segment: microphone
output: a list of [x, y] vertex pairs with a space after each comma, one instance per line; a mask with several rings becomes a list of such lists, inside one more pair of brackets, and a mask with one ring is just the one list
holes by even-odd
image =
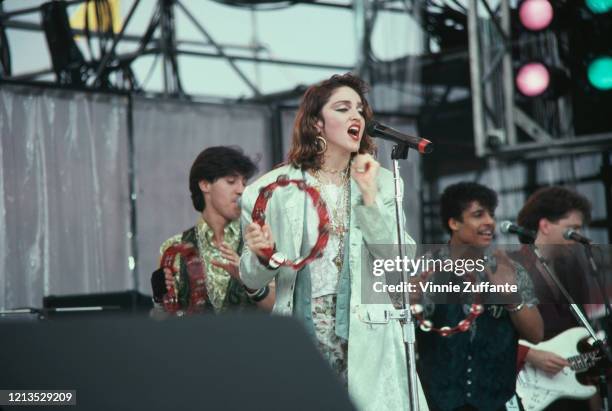
[[165, 281], [165, 275], [164, 270], [160, 268], [152, 273], [151, 278], [151, 283], [153, 294], [153, 298], [155, 302], [159, 303], [163, 303], [163, 297], [167, 292]]
[[568, 240], [572, 240], [586, 245], [590, 245], [592, 241], [588, 238], [578, 233], [576, 230], [570, 228], [565, 231], [563, 235], [564, 239]]
[[533, 231], [520, 226], [513, 223], [509, 221], [503, 221], [500, 225], [500, 232], [507, 234], [516, 234], [520, 236], [529, 238], [535, 240], [536, 235]]
[[384, 125], [376, 121], [372, 120], [366, 125], [366, 133], [371, 136], [406, 145], [422, 154], [433, 152], [433, 146], [432, 142], [426, 139], [406, 134]]

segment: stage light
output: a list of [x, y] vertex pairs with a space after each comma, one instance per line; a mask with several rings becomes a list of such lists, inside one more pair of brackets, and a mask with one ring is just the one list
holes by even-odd
[[524, 65], [519, 69], [516, 78], [516, 85], [519, 92], [528, 97], [533, 97], [538, 96], [545, 92], [550, 83], [550, 72], [544, 64], [537, 62], [532, 62]]
[[600, 90], [612, 90], [612, 57], [604, 56], [594, 59], [588, 66], [587, 73], [590, 84], [594, 87]]
[[596, 14], [601, 14], [606, 13], [611, 10], [612, 10], [612, 0], [586, 0], [586, 5], [589, 10]]
[[551, 3], [547, 0], [524, 0], [519, 6], [519, 18], [522, 25], [532, 31], [539, 31], [548, 27], [552, 21], [554, 13]]

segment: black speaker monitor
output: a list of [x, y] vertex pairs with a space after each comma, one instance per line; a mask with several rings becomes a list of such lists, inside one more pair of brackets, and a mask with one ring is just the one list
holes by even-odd
[[345, 389], [320, 355], [300, 325], [294, 319], [253, 315], [203, 316], [160, 321], [137, 317], [123, 318], [78, 318], [35, 323], [23, 322], [3, 324], [0, 346], [0, 389], [63, 389], [76, 390], [76, 406], [65, 409], [102, 410], [254, 410], [349, 410], [353, 409]]

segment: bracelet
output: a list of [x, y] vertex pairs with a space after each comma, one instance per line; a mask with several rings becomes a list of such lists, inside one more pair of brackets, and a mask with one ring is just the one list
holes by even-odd
[[286, 261], [286, 257], [281, 253], [277, 252], [276, 246], [273, 247], [272, 253], [269, 259], [257, 255], [259, 262], [269, 270], [276, 270]]
[[522, 301], [521, 303], [512, 305], [508, 305], [504, 306], [505, 310], [510, 313], [514, 313], [518, 312], [524, 308], [525, 305]]
[[259, 302], [266, 298], [268, 296], [269, 292], [269, 288], [267, 285], [263, 287], [254, 291], [252, 291], [245, 286], [244, 287], [246, 293], [249, 298], [254, 302]]

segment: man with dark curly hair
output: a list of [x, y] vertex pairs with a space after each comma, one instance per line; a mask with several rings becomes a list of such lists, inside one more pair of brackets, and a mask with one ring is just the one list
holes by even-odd
[[[419, 371], [431, 409], [439, 411], [476, 410], [496, 411], [505, 409], [506, 402], [514, 396], [516, 375], [516, 352], [519, 337], [535, 343], [541, 341], [543, 324], [533, 294], [533, 288], [525, 270], [513, 262], [502, 252], [491, 253], [490, 246], [494, 237], [495, 225], [494, 211], [497, 206], [497, 196], [494, 191], [480, 184], [469, 182], [463, 182], [447, 187], [441, 197], [440, 212], [443, 226], [450, 235], [447, 256], [444, 251], [437, 258], [454, 258], [469, 248], [471, 254], [487, 261], [486, 271], [466, 274], [477, 283], [496, 282], [495, 277], [503, 276], [516, 284], [521, 301], [514, 304], [477, 304], [475, 295], [464, 295], [458, 304], [433, 304], [431, 297], [424, 293], [422, 297], [424, 316], [432, 327], [421, 327], [417, 331], [419, 358]], [[475, 309], [475, 303], [483, 312], [459, 332], [445, 334], [429, 329], [448, 330], [467, 321], [469, 314]], [[452, 272], [449, 280], [455, 277]]]
[[[571, 240], [563, 239], [563, 233], [568, 229], [581, 230], [585, 224], [590, 223], [591, 213], [591, 203], [582, 195], [565, 187], [553, 186], [540, 189], [530, 196], [519, 213], [517, 220], [518, 224], [529, 229], [537, 234], [535, 244], [574, 244]], [[523, 243], [529, 243], [530, 239], [522, 239]]]
[[[585, 262], [580, 260], [581, 247], [577, 247], [573, 241], [564, 238], [564, 232], [569, 229], [579, 231], [591, 219], [591, 205], [585, 197], [565, 187], [554, 186], [540, 189], [530, 196], [518, 214], [517, 223], [522, 226], [536, 233], [535, 240], [521, 237], [521, 242], [526, 243], [533, 242], [549, 262], [561, 282], [577, 303], [586, 303], [588, 299], [588, 291], [585, 285]], [[524, 266], [530, 273], [534, 283], [535, 289], [541, 303], [539, 307], [544, 321], [544, 339], [549, 339], [568, 329], [579, 325], [570, 310], [568, 304], [546, 274], [529, 247], [525, 246], [512, 257]], [[519, 350], [519, 364], [525, 362], [549, 375], [555, 375], [569, 365], [566, 359], [556, 353], [520, 345]], [[545, 409], [549, 410], [590, 410], [588, 401], [568, 400], [564, 399], [555, 402]]]
[[[498, 204], [497, 194], [492, 190], [480, 184], [471, 182], [462, 182], [447, 187], [442, 194], [440, 202], [440, 214], [442, 227], [450, 234], [452, 243], [480, 246], [488, 246], [492, 242], [495, 226], [494, 212]], [[465, 224], [473, 225], [470, 230], [458, 230]]]

